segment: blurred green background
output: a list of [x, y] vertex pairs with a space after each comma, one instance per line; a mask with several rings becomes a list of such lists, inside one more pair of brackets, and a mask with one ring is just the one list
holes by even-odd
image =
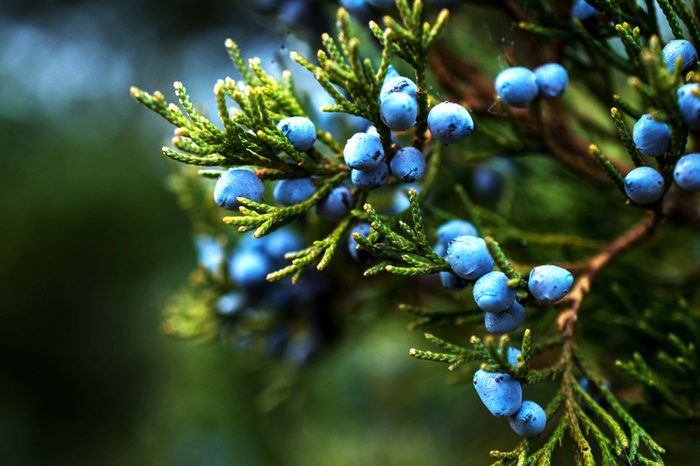
[[[165, 10], [156, 2], [43, 2], [5, 1], [0, 8], [0, 131], [2, 146], [0, 177], [0, 301], [0, 465], [40, 465], [390, 465], [461, 464], [472, 453], [485, 462], [487, 448], [515, 443], [514, 434], [487, 435], [495, 423], [463, 388], [447, 386], [444, 368], [410, 361], [406, 352], [420, 337], [406, 331], [404, 318], [381, 321], [333, 350], [304, 373], [289, 400], [272, 411], [262, 409], [261, 395], [268, 383], [264, 372], [257, 369], [263, 361], [216, 342], [203, 344], [173, 340], [160, 333], [162, 307], [168, 295], [182, 286], [195, 263], [190, 225], [165, 185], [168, 169], [157, 148], [169, 139], [169, 127], [131, 101], [127, 88], [133, 84], [170, 93], [173, 80], [185, 81], [195, 98], [210, 99], [213, 81], [232, 73], [223, 45], [225, 37], [237, 37], [249, 55], [283, 49], [294, 40], [283, 26], [263, 29], [269, 18], [253, 19], [243, 2], [170, 2]], [[359, 357], [369, 344], [376, 349], [376, 361]]]

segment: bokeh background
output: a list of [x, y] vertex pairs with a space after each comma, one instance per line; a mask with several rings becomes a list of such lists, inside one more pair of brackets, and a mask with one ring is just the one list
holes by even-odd
[[[387, 308], [354, 313], [352, 335], [327, 350], [286, 386], [270, 380], [266, 359], [221, 342], [178, 341], [161, 333], [162, 313], [167, 297], [183, 286], [196, 262], [190, 223], [165, 185], [169, 170], [158, 149], [172, 134], [168, 125], [133, 102], [127, 90], [133, 83], [146, 90], [161, 89], [171, 99], [172, 81], [183, 80], [200, 107], [212, 109], [211, 89], [216, 79], [234, 74], [222, 43], [228, 36], [236, 39], [247, 56], [260, 55], [268, 68], [284, 64], [289, 49], [302, 49], [325, 29], [334, 5], [318, 5], [314, 15], [284, 21], [252, 10], [253, 2], [232, 1], [170, 2], [123, 0], [89, 2], [4, 0], [0, 2], [0, 350], [0, 465], [183, 465], [370, 465], [487, 464], [487, 450], [515, 445], [517, 437], [498, 420], [487, 415], [474, 394], [461, 384], [451, 384], [445, 368], [408, 359], [407, 348], [423, 344], [420, 332], [406, 332], [406, 318]], [[473, 37], [499, 44], [511, 39], [510, 25], [467, 13], [462, 18]], [[537, 400], [542, 395], [534, 388], [530, 393]]]

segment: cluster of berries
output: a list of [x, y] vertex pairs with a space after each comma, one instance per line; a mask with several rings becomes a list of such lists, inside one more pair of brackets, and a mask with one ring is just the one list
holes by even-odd
[[567, 87], [569, 80], [567, 71], [558, 63], [547, 63], [533, 70], [520, 66], [510, 67], [500, 72], [495, 79], [495, 88], [500, 99], [509, 106], [521, 108], [526, 108], [539, 96], [549, 99], [560, 97]]
[[[254, 171], [246, 168], [232, 168], [220, 175], [215, 187], [214, 194], [215, 202], [221, 207], [230, 210], [236, 210], [240, 205], [237, 199], [241, 197], [257, 202], [263, 202], [264, 184], [256, 175]], [[295, 149], [301, 152], [306, 152], [312, 148], [316, 140], [316, 126], [306, 117], [291, 117], [281, 120], [277, 127]], [[279, 181], [275, 187], [273, 194], [275, 202], [283, 206], [293, 205], [302, 202], [310, 197], [315, 193], [316, 189], [312, 178], [298, 178]], [[341, 185], [336, 187], [322, 200], [316, 206], [316, 212], [320, 217], [331, 220], [336, 220], [342, 218], [350, 211], [353, 201], [353, 196], [347, 186]]]
[[[508, 277], [502, 271], [492, 271], [494, 263], [485, 241], [477, 236], [477, 231], [471, 223], [463, 220], [452, 220], [440, 226], [437, 232], [437, 243], [433, 250], [442, 257], [446, 257], [453, 272], [442, 272], [439, 276], [444, 287], [450, 289], [461, 289], [467, 287], [471, 281], [475, 281], [472, 292], [474, 300], [478, 307], [485, 312], [484, 326], [489, 333], [508, 333], [517, 329], [525, 319], [525, 309], [516, 299], [517, 283], [511, 284]], [[573, 276], [568, 270], [552, 265], [544, 265], [533, 268], [529, 276], [528, 287], [531, 295], [538, 301], [546, 303], [553, 303], [563, 298], [569, 291], [573, 283]]]
[[[667, 123], [657, 120], [653, 115], [645, 114], [633, 126], [633, 140], [640, 153], [649, 157], [656, 158], [663, 156], [670, 146], [672, 135], [671, 129]], [[625, 177], [625, 192], [633, 202], [644, 205], [656, 202], [662, 197], [666, 189], [665, 181], [661, 173], [654, 168], [643, 166], [631, 170]], [[670, 71], [674, 71], [680, 62], [680, 71], [685, 72], [694, 67], [698, 59], [697, 50], [688, 40], [672, 40], [662, 50], [664, 60]], [[696, 83], [688, 83], [678, 89], [678, 102], [683, 122], [691, 129], [700, 129], [700, 85]], [[700, 191], [700, 154], [694, 153], [681, 157], [675, 167], [673, 174], [676, 184], [682, 189], [688, 191]]]
[[[533, 401], [522, 400], [522, 384], [507, 373], [488, 372], [480, 368], [473, 377], [473, 383], [479, 397], [488, 410], [495, 416], [501, 418], [508, 418], [511, 428], [519, 435], [525, 437], [533, 437], [539, 434], [544, 430], [547, 421], [545, 412], [540, 405]], [[517, 357], [522, 353], [517, 348], [509, 347], [507, 351], [507, 360], [515, 369], [518, 365]]]
[[[345, 162], [351, 169], [351, 180], [354, 186], [364, 190], [375, 190], [388, 182], [390, 175], [405, 183], [414, 183], [424, 176], [426, 168], [423, 152], [414, 147], [399, 148], [393, 155], [388, 165], [386, 162], [387, 156], [376, 128], [370, 127], [367, 131], [354, 134], [346, 143], [343, 153]], [[416, 84], [409, 79], [400, 75], [390, 66], [379, 96], [381, 119], [391, 131], [404, 131], [415, 125], [418, 116], [417, 91]], [[453, 103], [445, 102], [435, 106], [429, 113], [427, 121], [434, 138], [446, 144], [457, 142], [472, 133], [474, 127], [472, 118], [464, 107]], [[393, 142], [397, 141], [392, 134]]]
[[[277, 324], [266, 333], [267, 348], [274, 354], [283, 353], [291, 362], [304, 363], [325, 337], [315, 331], [319, 326], [306, 320], [314, 320], [313, 304], [326, 287], [325, 282], [317, 277], [303, 277], [294, 287], [289, 280], [270, 283], [266, 281], [266, 275], [284, 265], [284, 254], [301, 248], [301, 238], [289, 228], [282, 228], [260, 239], [249, 236], [242, 239], [228, 257], [222, 244], [212, 236], [199, 236], [195, 241], [199, 265], [212, 274], [220, 274], [225, 266], [231, 285], [236, 288], [221, 295], [214, 302], [215, 311], [224, 319], [244, 324], [235, 327], [239, 337], [244, 337], [246, 321], [259, 319], [270, 321], [264, 314], [272, 313]], [[292, 328], [310, 327], [309, 331], [293, 333]], [[302, 314], [292, 311], [301, 307], [309, 311]], [[297, 321], [303, 316], [302, 323]], [[245, 343], [245, 337], [239, 343]]]

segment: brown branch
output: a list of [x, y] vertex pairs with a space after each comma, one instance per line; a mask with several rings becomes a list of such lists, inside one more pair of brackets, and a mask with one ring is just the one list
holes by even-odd
[[557, 325], [563, 336], [572, 336], [573, 327], [577, 319], [579, 310], [585, 296], [590, 291], [591, 283], [601, 270], [622, 253], [651, 234], [662, 218], [657, 212], [649, 212], [646, 217], [609, 244], [606, 248], [590, 259], [584, 272], [579, 276], [570, 292], [561, 300], [568, 305], [559, 315], [557, 319]]
[[[589, 143], [578, 136], [570, 123], [569, 115], [560, 100], [547, 101], [548, 110], [547, 115], [535, 115], [529, 110], [511, 109], [514, 117], [520, 122], [532, 141], [542, 140], [543, 150], [548, 152], [568, 166], [602, 184], [613, 183], [604, 170], [592, 156], [589, 151]], [[429, 60], [429, 64], [440, 85], [453, 97], [484, 117], [493, 117], [491, 110], [496, 100], [492, 79], [484, 76], [476, 65], [453, 54], [445, 44], [439, 42]], [[622, 173], [627, 173], [630, 167], [623, 163], [612, 161]]]

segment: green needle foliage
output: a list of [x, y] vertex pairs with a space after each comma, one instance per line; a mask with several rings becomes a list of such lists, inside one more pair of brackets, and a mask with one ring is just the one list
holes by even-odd
[[[303, 223], [314, 238], [307, 247], [286, 254], [287, 265], [267, 275], [270, 282], [290, 277], [295, 284], [312, 267], [333, 274], [333, 264], [355, 223], [368, 222], [370, 235], [353, 234], [357, 248], [372, 258], [363, 275], [389, 287], [383, 271], [408, 285], [421, 287], [421, 304], [401, 304], [400, 309], [412, 317], [409, 328], [431, 330], [424, 336], [433, 349], [410, 349], [414, 359], [446, 363], [450, 371], [464, 372], [468, 381], [476, 369], [509, 374], [525, 385], [543, 384], [553, 393], [546, 404], [547, 428], [540, 436], [523, 440], [510, 451], [491, 451], [495, 465], [550, 465], [555, 451], [565, 445], [580, 465], [662, 465], [664, 450], [636, 417], [649, 411], [675, 420], [698, 421], [700, 315], [683, 295], [694, 290], [692, 269], [663, 283], [655, 282], [643, 262], [658, 260], [659, 251], [640, 256], [615, 275], [610, 265], [623, 253], [641, 247], [659, 231], [667, 230], [666, 252], [681, 235], [674, 230], [698, 228], [695, 199], [673, 187], [673, 167], [698, 139], [682, 122], [676, 91], [684, 83], [700, 82], [698, 72], [683, 73], [679, 61], [670, 72], [663, 61], [656, 2], [676, 38], [685, 38], [700, 47], [700, 5], [679, 0], [637, 1], [587, 0], [602, 13], [594, 26], [569, 19], [567, 1], [464, 2], [496, 8], [515, 24], [534, 66], [555, 59], [568, 69], [574, 90], [587, 102], [537, 100], [528, 110], [511, 110], [496, 98], [487, 67], [452, 43], [447, 9], [431, 16], [421, 1], [396, 0], [396, 14], [368, 24], [371, 35], [362, 35], [345, 10], [337, 12], [337, 35], [324, 34], [315, 60], [292, 51], [291, 59], [310, 72], [335, 102], [321, 110], [360, 116], [376, 127], [388, 161], [399, 148], [380, 115], [379, 94], [390, 65], [409, 68], [417, 85], [418, 118], [414, 128], [398, 136], [426, 154], [428, 169], [419, 189], [407, 189], [408, 208], [394, 214], [381, 213], [381, 194], [352, 188], [353, 204], [344, 218], [318, 226], [311, 212], [333, 189], [345, 183], [351, 173], [343, 158], [344, 139], [319, 130], [316, 145], [306, 153], [296, 150], [276, 125], [283, 118], [308, 115], [287, 70], [279, 81], [262, 69], [259, 59], [245, 61], [236, 43], [229, 39], [225, 44], [241, 80], [219, 79], [214, 86], [219, 124], [200, 114], [183, 84], [174, 83], [179, 105], [168, 103], [160, 92], [148, 93], [132, 87], [131, 96], [175, 126], [172, 147], [163, 147], [163, 155], [179, 163], [204, 167], [195, 171], [177, 167], [171, 185], [195, 223], [195, 231], [215, 236], [227, 247], [237, 242], [235, 233], [251, 232], [259, 239], [286, 225]], [[457, 296], [419, 283], [417, 277], [452, 271], [446, 259], [433, 250], [436, 228], [454, 217], [469, 220], [484, 239], [497, 266], [528, 310], [525, 331], [501, 336], [466, 337], [482, 330], [483, 313]], [[235, 288], [223, 267], [221, 271], [196, 270], [188, 287], [168, 306], [165, 330], [183, 337], [209, 338], [225, 329], [242, 336], [263, 335], [275, 326], [274, 318], [253, 313], [235, 321], [216, 315], [214, 301]], [[211, 181], [229, 167], [251, 167], [261, 180], [312, 178], [316, 191], [305, 200], [286, 207], [239, 198], [241, 212], [221, 218], [210, 197]], [[464, 163], [476, 164], [497, 154], [526, 159], [526, 176], [541, 171], [547, 179], [532, 188], [521, 181], [505, 206], [475, 201], [464, 186]], [[474, 114], [477, 129], [468, 143], [443, 146], [431, 138], [426, 116], [437, 100], [427, 90], [463, 104]], [[557, 303], [544, 306], [529, 295], [527, 276], [533, 265], [550, 262], [570, 269], [577, 278], [569, 294]], [[654, 166], [665, 177], [665, 197], [650, 205], [628, 205], [623, 176], [634, 167]], [[668, 150], [654, 161], [640, 153], [632, 137], [631, 124], [647, 112], [670, 126], [672, 137]], [[511, 340], [520, 342], [521, 354], [513, 367], [506, 357]], [[364, 286], [345, 269], [342, 280], [356, 287]], [[599, 221], [599, 209], [613, 212], [614, 220]], [[515, 64], [517, 55], [510, 48], [505, 55]], [[569, 207], [548, 212], [558, 201]], [[616, 384], [634, 386], [624, 392]], [[544, 198], [557, 201], [538, 205]], [[451, 341], [469, 341], [466, 347]]]

